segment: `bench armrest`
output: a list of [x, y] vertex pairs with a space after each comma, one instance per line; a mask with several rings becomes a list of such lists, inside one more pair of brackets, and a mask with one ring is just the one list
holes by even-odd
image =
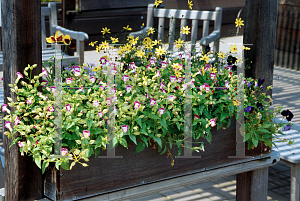
[[62, 27], [57, 25], [54, 25], [53, 28], [54, 32], [59, 31], [63, 33], [65, 35], [69, 35], [71, 38], [76, 40], [76, 51], [79, 58], [79, 63], [83, 64], [84, 62], [84, 41], [88, 39], [89, 38], [87, 34], [83, 32], [73, 31]]
[[145, 38], [147, 35], [147, 31], [151, 28], [149, 27], [145, 27], [145, 28], [139, 31], [135, 32], [131, 32], [130, 35], [135, 37], [135, 39], [138, 35], [139, 37], [139, 39]]
[[220, 39], [220, 31], [213, 31], [211, 34], [205, 37], [201, 38], [200, 43], [200, 45], [205, 45], [205, 46], [210, 44], [210, 43], [219, 39]]

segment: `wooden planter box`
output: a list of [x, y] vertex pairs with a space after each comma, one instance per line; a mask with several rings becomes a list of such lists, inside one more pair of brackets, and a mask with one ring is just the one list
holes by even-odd
[[[159, 155], [158, 151], [151, 148], [147, 148], [136, 155], [135, 151], [136, 145], [130, 144], [129, 149], [119, 146], [115, 149], [115, 156], [123, 156], [123, 158], [96, 158], [91, 156], [88, 167], [83, 167], [78, 164], [70, 171], [61, 169], [57, 171], [54, 166], [47, 169], [44, 176], [44, 191], [45, 195], [53, 200], [75, 200], [111, 192], [171, 178], [225, 166], [243, 159], [228, 158], [228, 156], [235, 156], [236, 152], [236, 137], [235, 133], [236, 127], [234, 119], [232, 125], [226, 130], [220, 129], [218, 132], [216, 128], [212, 128], [212, 144], [207, 143], [205, 139], [205, 152], [193, 153], [193, 156], [201, 156], [201, 158], [175, 158], [177, 151], [173, 149], [175, 162], [173, 168], [170, 164], [172, 160], [165, 154]], [[269, 155], [270, 149], [259, 147], [248, 151], [246, 148], [246, 155], [251, 156], [256, 156], [252, 160]], [[99, 154], [105, 156], [107, 152], [103, 152]]]

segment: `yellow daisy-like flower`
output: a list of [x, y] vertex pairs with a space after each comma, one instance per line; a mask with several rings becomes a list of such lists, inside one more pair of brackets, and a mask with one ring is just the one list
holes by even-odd
[[200, 60], [206, 61], [204, 62], [207, 63], [209, 62], [209, 58], [207, 54], [203, 55], [202, 54]]
[[187, 26], [185, 28], [184, 26], [181, 30], [181, 33], [188, 35], [190, 32], [189, 30], [191, 29]]
[[140, 49], [134, 54], [138, 57], [142, 58], [146, 55], [145, 54], [142, 49]]
[[93, 46], [99, 41], [95, 41], [90, 43], [89, 42], [89, 46], [95, 47]]
[[129, 27], [129, 25], [126, 26], [128, 27], [123, 27], [124, 31], [125, 30], [131, 31], [133, 29]]
[[191, 10], [192, 10], [192, 5], [193, 7], [192, 1], [188, 0], [188, 5]]
[[152, 42], [151, 38], [147, 37], [145, 39], [144, 37], [143, 43], [144, 45], [148, 45], [152, 43]]
[[152, 50], [154, 45], [151, 43], [150, 44], [146, 44], [145, 47], [147, 49]]
[[129, 39], [129, 43], [132, 45], [133, 45], [137, 44], [137, 42], [139, 38], [139, 36], [134, 39], [130, 40]]
[[219, 56], [217, 57], [224, 59], [225, 57], [225, 53], [224, 53], [220, 51], [217, 55]]
[[99, 46], [96, 46], [96, 52], [100, 52], [101, 48], [101, 45], [97, 45]]
[[181, 48], [184, 42], [184, 41], [179, 38], [178, 40], [175, 40], [176, 48]]
[[241, 102], [237, 100], [233, 100], [232, 103], [233, 101], [234, 106], [238, 106], [242, 103]]
[[161, 44], [161, 40], [157, 41], [158, 40], [154, 40], [153, 43], [154, 46], [160, 44]]
[[243, 59], [241, 58], [240, 57], [237, 61], [237, 63], [243, 63]]
[[133, 40], [134, 38], [135, 37], [130, 34], [131, 35], [127, 36], [127, 41]]
[[108, 49], [109, 45], [108, 47], [109, 43], [107, 43], [106, 39], [105, 42], [104, 40], [100, 46], [102, 47], [100, 48], [105, 50]]
[[240, 27], [244, 25], [244, 20], [241, 20], [241, 18], [238, 19], [237, 17], [235, 22], [236, 26], [237, 27], [242, 28]]
[[103, 34], [104, 36], [107, 32], [108, 35], [110, 33], [110, 29], [109, 29], [106, 27], [101, 29], [103, 30], [101, 31]]
[[155, 0], [154, 6], [157, 8], [157, 6], [163, 2], [162, 0]]
[[147, 32], [147, 36], [149, 36], [149, 35], [154, 33], [155, 32], [154, 28], [151, 27]]
[[250, 50], [251, 48], [243, 46], [243, 49], [246, 50]]
[[119, 42], [118, 38], [110, 37], [110, 38], [112, 42], [112, 43], [116, 43]]
[[159, 46], [160, 47], [155, 49], [155, 53], [157, 56], [161, 56], [166, 53], [165, 47], [161, 48], [163, 47]]
[[231, 45], [230, 50], [231, 53], [237, 53], [237, 48], [235, 43], [234, 47], [233, 45]]
[[217, 73], [217, 71], [216, 67], [212, 67], [211, 72], [213, 73]]

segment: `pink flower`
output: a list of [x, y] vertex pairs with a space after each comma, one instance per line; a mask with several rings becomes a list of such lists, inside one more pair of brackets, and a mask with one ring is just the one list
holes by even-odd
[[128, 129], [128, 125], [123, 125], [121, 126], [123, 133], [127, 133]]
[[178, 98], [176, 96], [172, 95], [171, 95], [168, 97], [169, 101], [173, 102], [174, 100], [174, 99]]
[[161, 64], [161, 68], [164, 68], [162, 69], [166, 68], [168, 63], [164, 61], [162, 61]]
[[211, 119], [209, 122], [211, 126], [212, 127], [216, 126], [216, 119]]
[[130, 64], [130, 68], [134, 70], [135, 70], [136, 66], [134, 62], [131, 62]]
[[17, 125], [21, 123], [21, 122], [18, 116], [15, 118], [15, 125]]
[[104, 86], [100, 86], [99, 88], [102, 92], [105, 88]]
[[149, 61], [151, 65], [155, 65], [155, 61], [152, 57], [150, 60], [149, 58]]
[[112, 104], [112, 100], [109, 98], [107, 98], [106, 101], [108, 106], [110, 106]]
[[48, 74], [46, 69], [43, 69], [42, 71], [42, 75], [47, 76]]
[[108, 61], [103, 57], [101, 57], [99, 61], [102, 63], [100, 64], [104, 64]]
[[157, 72], [154, 76], [154, 79], [156, 77], [160, 77], [161, 75], [160, 71], [158, 69]]
[[82, 86], [81, 85], [80, 92], [81, 90], [84, 94], [85, 90], [83, 86]]
[[166, 90], [164, 88], [160, 90], [162, 90], [162, 92], [166, 93]]
[[16, 79], [20, 79], [24, 77], [23, 76], [20, 72], [18, 72], [15, 74], [19, 77]]
[[3, 104], [2, 107], [2, 112], [9, 112], [8, 107], [7, 109], [7, 104]]
[[216, 73], [210, 73], [210, 77], [213, 81], [215, 79], [216, 75]]
[[182, 59], [183, 57], [183, 56], [180, 52], [179, 54], [179, 59]]
[[129, 76], [127, 75], [123, 75], [122, 80], [125, 82], [129, 80]]
[[66, 110], [69, 111], [70, 111], [72, 107], [71, 106], [70, 104], [66, 104], [65, 107]]
[[176, 81], [176, 76], [170, 76], [170, 80], [172, 84], [173, 83]]
[[149, 96], [149, 95], [147, 92], [146, 96], [146, 100]]
[[111, 68], [111, 73], [112, 75], [116, 75], [118, 71], [117, 71], [115, 67], [112, 69]]
[[11, 122], [10, 121], [6, 121], [5, 123], [5, 127], [11, 131], [12, 133], [12, 129], [10, 124]]
[[165, 84], [163, 83], [164, 82], [160, 83], [160, 89], [164, 89], [165, 88]]
[[185, 89], [186, 91], [187, 85], [187, 84], [183, 84], [182, 86], [184, 91]]
[[164, 114], [165, 110], [164, 108], [159, 108], [159, 114], [162, 115]]
[[230, 83], [229, 81], [225, 80], [225, 87], [230, 88], [229, 82]]
[[150, 66], [150, 64], [148, 64], [146, 68], [147, 69], [151, 69]]
[[1, 79], [3, 82], [3, 77]]
[[74, 70], [74, 76], [78, 77], [79, 75], [80, 77], [80, 70]]
[[224, 67], [224, 69], [232, 70], [232, 66], [230, 65], [226, 66], [228, 67]]
[[91, 83], [94, 83], [96, 80], [94, 76], [90, 76], [90, 78], [89, 78]]
[[73, 77], [69, 78], [66, 78], [66, 84], [71, 84], [73, 80]]
[[116, 106], [114, 106], [114, 113], [117, 114], [118, 114], [118, 111]]
[[50, 112], [54, 112], [54, 106], [53, 105], [49, 107], [46, 109]]
[[131, 85], [127, 85], [126, 88], [127, 93], [130, 93], [132, 89], [132, 86]]
[[208, 71], [210, 69], [211, 65], [212, 64], [205, 64], [204, 71]]
[[89, 138], [90, 134], [90, 131], [86, 130], [83, 130], [83, 134], [84, 138], [87, 138], [85, 139]]
[[24, 102], [31, 105], [32, 104], [32, 100], [30, 99], [29, 99]]
[[179, 77], [177, 82], [179, 83], [183, 81], [183, 77]]
[[99, 114], [98, 115], [100, 118], [103, 117], [103, 112], [101, 111], [97, 113]]
[[56, 87], [54, 86], [50, 86], [51, 92], [54, 93], [56, 92]]
[[68, 154], [68, 149], [64, 148], [60, 149], [60, 155], [64, 157], [65, 156]]
[[43, 79], [41, 84], [44, 86], [48, 85], [48, 81], [44, 80]]
[[98, 100], [94, 100], [93, 103], [94, 107], [99, 107], [100, 106], [100, 102]]
[[25, 143], [20, 141], [18, 141], [18, 146], [20, 147], [24, 147], [25, 145]]
[[78, 70], [76, 71], [80, 71], [80, 67], [78, 66], [72, 66], [73, 71]]
[[197, 115], [194, 115], [194, 119], [199, 119], [201, 118]]
[[156, 100], [152, 98], [150, 100], [150, 105], [152, 106], [156, 104]]
[[140, 106], [140, 102], [136, 101], [134, 103], [134, 109], [138, 109]]

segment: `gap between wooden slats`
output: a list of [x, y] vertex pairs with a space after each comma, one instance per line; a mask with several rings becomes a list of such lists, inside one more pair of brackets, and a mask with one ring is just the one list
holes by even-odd
[[41, 35], [42, 41], [42, 49], [45, 49], [46, 47], [46, 31], [45, 20], [45, 16], [41, 16], [41, 27], [42, 31]]
[[194, 48], [195, 49], [196, 40], [197, 36], [198, 24], [198, 20], [192, 20], [192, 24], [191, 37], [191, 46], [192, 44], [191, 49], [192, 47], [191, 52]]

